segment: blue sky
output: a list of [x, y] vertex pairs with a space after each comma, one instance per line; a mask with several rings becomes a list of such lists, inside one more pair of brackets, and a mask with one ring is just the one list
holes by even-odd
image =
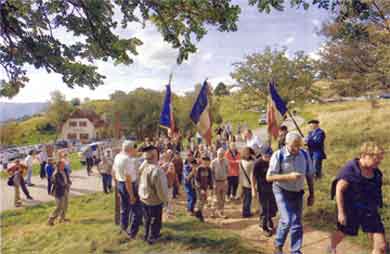
[[[315, 34], [322, 22], [327, 20], [331, 17], [327, 11], [311, 8], [307, 11], [294, 9], [287, 9], [283, 12], [274, 11], [269, 14], [259, 13], [255, 7], [248, 6], [247, 0], [237, 0], [242, 9], [237, 32], [229, 33], [218, 32], [215, 28], [211, 28], [204, 38], [197, 44], [198, 52], [190, 57], [188, 61], [179, 66], [176, 65], [177, 52], [161, 39], [160, 35], [151, 24], [144, 29], [137, 25], [131, 27], [125, 30], [117, 30], [122, 36], [138, 36], [145, 44], [139, 48], [139, 55], [134, 58], [135, 64], [127, 66], [121, 65], [116, 66], [109, 62], [96, 62], [100, 72], [106, 76], [105, 84], [94, 90], [78, 87], [71, 89], [62, 83], [61, 76], [56, 74], [48, 74], [43, 70], [27, 69], [30, 80], [29, 84], [16, 96], [10, 100], [1, 97], [0, 101], [17, 102], [40, 102], [49, 100], [50, 92], [59, 90], [66, 95], [67, 99], [77, 98], [105, 99], [116, 90], [130, 91], [140, 87], [150, 88], [162, 91], [172, 70], [174, 74], [172, 86], [173, 91], [179, 93], [193, 89], [194, 84], [201, 82], [207, 77], [214, 86], [221, 81], [231, 84], [235, 82], [229, 77], [233, 69], [232, 64], [241, 60], [246, 55], [256, 52], [261, 52], [267, 46], [278, 48], [287, 47], [289, 55], [298, 50], [303, 50], [314, 57], [325, 39]], [[58, 36], [65, 41], [73, 41], [73, 37], [60, 31]], [[5, 75], [0, 69], [0, 76]]]

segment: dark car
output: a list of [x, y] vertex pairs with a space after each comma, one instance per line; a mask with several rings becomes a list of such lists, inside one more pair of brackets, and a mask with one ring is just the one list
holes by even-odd
[[64, 140], [60, 140], [55, 143], [55, 147], [58, 149], [63, 149], [68, 148], [68, 142]]
[[390, 93], [386, 93], [379, 95], [379, 98], [382, 99], [390, 99]]

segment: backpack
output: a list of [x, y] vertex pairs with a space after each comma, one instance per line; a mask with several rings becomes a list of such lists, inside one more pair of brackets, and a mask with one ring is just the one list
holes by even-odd
[[[303, 154], [305, 159], [306, 165], [305, 172], [305, 174], [306, 176], [309, 171], [310, 170], [309, 159], [308, 155], [306, 151], [302, 149], [301, 148], [299, 152]], [[280, 151], [279, 150], [279, 155], [278, 159], [279, 163], [279, 172], [277, 173], [281, 174], [282, 172], [282, 163], [284, 160], [284, 156], [282, 152]]]

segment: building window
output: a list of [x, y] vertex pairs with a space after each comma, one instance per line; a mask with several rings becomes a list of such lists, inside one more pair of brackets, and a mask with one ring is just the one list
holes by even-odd
[[77, 122], [75, 121], [70, 121], [69, 124], [70, 127], [76, 127], [77, 126]]
[[89, 135], [84, 133], [81, 133], [80, 136], [81, 141], [82, 140], [86, 140], [89, 139]]
[[86, 127], [87, 126], [87, 122], [85, 121], [80, 121], [79, 124], [80, 127]]
[[67, 138], [67, 139], [72, 140], [77, 139], [77, 134], [73, 133], [68, 133]]

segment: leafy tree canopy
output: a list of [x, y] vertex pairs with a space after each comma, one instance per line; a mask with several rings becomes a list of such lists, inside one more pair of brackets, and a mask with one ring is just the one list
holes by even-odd
[[268, 48], [262, 53], [256, 53], [246, 56], [244, 60], [234, 64], [235, 69], [230, 75], [236, 80], [242, 91], [253, 96], [257, 95], [258, 99], [266, 99], [268, 92], [268, 84], [272, 79], [278, 84], [278, 90], [286, 101], [297, 100], [303, 100], [315, 95], [315, 91], [313, 91], [312, 86], [316, 73], [315, 62], [302, 52], [296, 52], [293, 57], [288, 57], [285, 49], [281, 50], [274, 50]]

